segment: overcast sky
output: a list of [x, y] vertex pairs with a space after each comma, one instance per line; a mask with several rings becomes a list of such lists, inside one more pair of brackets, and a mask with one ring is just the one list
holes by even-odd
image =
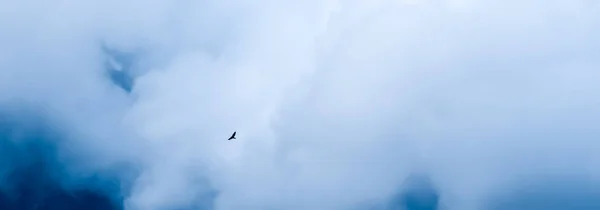
[[[545, 199], [580, 193], [590, 198], [599, 191], [600, 161], [600, 2], [584, 0], [364, 0], [245, 1], [237, 0], [151, 0], [45, 1], [1, 0], [0, 13], [0, 109], [17, 119], [33, 115], [44, 118], [50, 129], [61, 132], [60, 141], [49, 141], [58, 148], [57, 164], [66, 169], [60, 183], [68, 187], [101, 172], [115, 175], [121, 181], [125, 210], [167, 210], [200, 208], [200, 203], [213, 202], [216, 210], [269, 210], [338, 210], [385, 203], [395, 196], [411, 172], [429, 175], [446, 209], [456, 210], [486, 209], [504, 202], [519, 206], [501, 209], [520, 209], [522, 192], [558, 192]], [[566, 208], [584, 209], [576, 203], [599, 206], [599, 201], [562, 201]], [[0, 140], [19, 146], [19, 139], [13, 134]], [[15, 164], [4, 164], [0, 176], [4, 176]], [[226, 141], [233, 131], [237, 131], [237, 140]], [[109, 76], [121, 74], [121, 81]]]

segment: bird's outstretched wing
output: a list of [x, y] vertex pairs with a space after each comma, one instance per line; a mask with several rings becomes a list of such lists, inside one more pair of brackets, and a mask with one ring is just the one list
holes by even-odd
[[235, 139], [236, 132], [234, 130], [234, 132], [230, 138], [227, 140]]

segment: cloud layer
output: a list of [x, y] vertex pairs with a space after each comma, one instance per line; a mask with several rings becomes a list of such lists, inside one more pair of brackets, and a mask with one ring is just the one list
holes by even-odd
[[[50, 140], [58, 149], [57, 164], [65, 170], [58, 182], [65, 186], [94, 185], [81, 180], [96, 176], [119, 180], [121, 188], [112, 199], [122, 198], [126, 210], [216, 209], [336, 209], [385, 208], [402, 202], [400, 189], [411, 189], [404, 180], [413, 172], [429, 176], [442, 205], [449, 209], [522, 209], [536, 201], [521, 201], [535, 196], [566, 197], [559, 191], [578, 191], [590, 197], [597, 192], [599, 134], [600, 100], [600, 60], [600, 4], [585, 0], [561, 1], [380, 0], [376, 1], [138, 1], [53, 1], [33, 2], [7, 0], [0, 11], [0, 111], [13, 114], [16, 119], [34, 115], [49, 119], [48, 127], [61, 133], [59, 140]], [[598, 206], [598, 201], [565, 201], [567, 208], [579, 205]], [[12, 129], [4, 140], [9, 145], [20, 145]], [[225, 141], [232, 131], [238, 131], [238, 140]], [[8, 164], [0, 172], [11, 171], [14, 165]], [[556, 192], [542, 195], [537, 191]]]

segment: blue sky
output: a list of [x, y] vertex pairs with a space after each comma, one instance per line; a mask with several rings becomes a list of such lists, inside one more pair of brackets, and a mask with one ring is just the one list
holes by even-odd
[[[129, 210], [229, 209], [287, 209], [292, 210], [385, 209], [387, 205], [412, 205], [411, 209], [428, 209], [436, 202], [445, 209], [595, 209], [600, 203], [592, 199], [598, 192], [600, 136], [600, 70], [600, 3], [592, 1], [385, 0], [225, 1], [195, 0], [176, 1], [156, 0], [88, 1], [84, 2], [48, 0], [39, 2], [5, 0], [0, 12], [0, 124], [1, 128], [0, 205], [27, 205], [10, 197], [33, 188], [31, 200], [41, 203], [50, 195], [63, 196], [64, 204], [76, 209], [87, 203], [72, 194], [92, 192], [95, 201]], [[29, 187], [15, 187], [14, 174], [38, 174], [21, 178]], [[419, 191], [433, 196], [417, 206]], [[239, 132], [236, 141], [226, 140], [233, 131]]]

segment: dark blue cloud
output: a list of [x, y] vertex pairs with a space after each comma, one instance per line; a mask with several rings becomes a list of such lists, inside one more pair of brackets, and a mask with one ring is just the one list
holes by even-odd
[[73, 176], [69, 176], [66, 172], [67, 162], [61, 159], [59, 153], [59, 146], [64, 137], [56, 126], [52, 126], [40, 116], [24, 111], [12, 110], [0, 114], [0, 179], [0, 210], [83, 210], [122, 210], [120, 190], [116, 180], [100, 175], [82, 180], [71, 180]]
[[134, 81], [132, 73], [132, 69], [134, 65], [137, 58], [135, 53], [122, 52], [109, 48], [102, 44], [102, 50], [107, 59], [105, 62], [105, 68], [110, 79], [113, 83], [127, 92], [131, 92], [134, 84]]
[[438, 210], [440, 197], [438, 190], [434, 185], [431, 179], [427, 175], [423, 174], [411, 174], [405, 181], [404, 185], [400, 187], [400, 191], [393, 197], [388, 205], [387, 209], [392, 210]]

